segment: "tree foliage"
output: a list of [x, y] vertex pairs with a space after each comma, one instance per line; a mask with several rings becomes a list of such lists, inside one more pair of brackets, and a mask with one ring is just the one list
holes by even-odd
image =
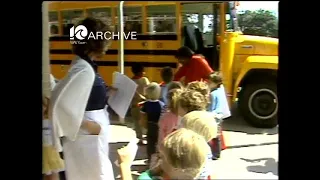
[[251, 35], [263, 36], [272, 37], [278, 37], [278, 18], [270, 11], [261, 9], [261, 10], [254, 11], [250, 11], [248, 10], [243, 13], [238, 15], [238, 20], [239, 26], [244, 34]]

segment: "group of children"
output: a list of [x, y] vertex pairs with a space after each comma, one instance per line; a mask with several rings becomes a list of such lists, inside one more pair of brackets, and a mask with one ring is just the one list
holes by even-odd
[[150, 83], [148, 79], [144, 75], [144, 70], [142, 66], [137, 65], [132, 67], [132, 71], [134, 75], [133, 80], [138, 84], [138, 88], [131, 105], [131, 115], [135, 124], [135, 128], [138, 138], [142, 140], [142, 129], [147, 129], [147, 152], [149, 163], [152, 158], [152, 156], [157, 154], [159, 147], [164, 138], [174, 131], [182, 127], [181, 120], [186, 114], [195, 111], [208, 111], [216, 115], [212, 116], [212, 121], [217, 124], [217, 136], [209, 140], [208, 143], [211, 148], [212, 154], [212, 159], [219, 159], [223, 141], [221, 138], [221, 124], [222, 120], [230, 115], [230, 111], [228, 106], [225, 92], [222, 85], [222, 78], [220, 72], [214, 72], [210, 74], [207, 82], [203, 81], [195, 81], [185, 85], [179, 82], [173, 81], [173, 70], [169, 67], [162, 68], [161, 75], [163, 82], [159, 84], [154, 82]]

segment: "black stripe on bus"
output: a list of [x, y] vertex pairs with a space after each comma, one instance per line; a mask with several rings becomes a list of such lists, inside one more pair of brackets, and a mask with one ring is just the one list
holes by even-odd
[[[133, 40], [163, 40], [174, 41], [178, 39], [178, 36], [174, 34], [169, 34], [165, 35], [135, 35], [136, 39], [132, 39]], [[50, 41], [70, 41], [70, 37], [68, 36], [52, 36], [51, 38], [50, 36]], [[113, 40], [118, 40], [118, 37], [116, 36], [115, 35]], [[131, 39], [127, 39], [130, 40], [132, 40]]]
[[[137, 50], [131, 49], [133, 50], [124, 50], [124, 54], [127, 55], [170, 55], [174, 56], [176, 54], [176, 50]], [[52, 49], [51, 51], [50, 49], [50, 54], [72, 54], [72, 51], [68, 49]], [[109, 49], [111, 50], [106, 51], [106, 55], [116, 55], [118, 54], [118, 50], [113, 49]]]
[[[124, 66], [133, 66], [135, 64], [140, 64], [145, 67], [154, 67], [159, 68], [168, 66], [174, 68], [178, 67], [176, 63], [160, 62], [124, 62]], [[99, 66], [118, 66], [118, 62], [116, 61], [95, 61], [95, 63]], [[69, 65], [71, 64], [71, 60], [50, 60], [50, 64], [55, 65]]]

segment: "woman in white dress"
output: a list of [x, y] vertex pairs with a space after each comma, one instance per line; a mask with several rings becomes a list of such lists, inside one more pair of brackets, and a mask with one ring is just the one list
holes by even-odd
[[[114, 176], [113, 172], [112, 165], [109, 159], [108, 132], [110, 122], [106, 108], [107, 88], [103, 80], [97, 70], [97, 65], [93, 62], [100, 56], [102, 56], [111, 42], [105, 39], [97, 39], [97, 40], [85, 38], [84, 40], [78, 40], [73, 45], [73, 51], [77, 58], [73, 61], [70, 69], [68, 73], [56, 86], [52, 94], [52, 102], [51, 102], [53, 126], [54, 126], [55, 144], [58, 149], [63, 150], [64, 158], [66, 165], [66, 176], [67, 180], [113, 180]], [[87, 28], [88, 34], [93, 31], [93, 33], [111, 31], [109, 27], [100, 20], [92, 18], [86, 18], [79, 23]], [[60, 137], [63, 137], [62, 148], [60, 142]]]

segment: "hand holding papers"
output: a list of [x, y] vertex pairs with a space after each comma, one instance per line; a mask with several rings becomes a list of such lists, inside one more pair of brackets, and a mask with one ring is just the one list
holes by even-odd
[[112, 108], [121, 118], [125, 118], [128, 109], [137, 88], [137, 84], [129, 78], [126, 76], [116, 71], [113, 75], [113, 87], [118, 89], [117, 90], [113, 95], [109, 97], [108, 102], [108, 103]]

